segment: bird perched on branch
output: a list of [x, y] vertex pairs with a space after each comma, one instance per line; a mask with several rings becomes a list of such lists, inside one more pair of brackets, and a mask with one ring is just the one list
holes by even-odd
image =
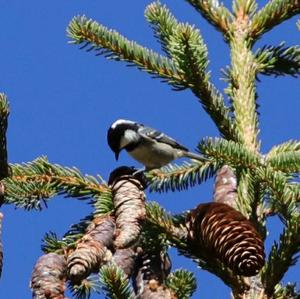
[[129, 120], [119, 119], [112, 124], [109, 129], [107, 135], [107, 140], [111, 149], [115, 154], [116, 159], [118, 161], [119, 153], [124, 149], [136, 160], [144, 165], [146, 170], [156, 169], [166, 165], [170, 162], [178, 158], [185, 157], [202, 161], [206, 159], [195, 153], [190, 152], [187, 148], [178, 143], [177, 141], [163, 133], [139, 123]]

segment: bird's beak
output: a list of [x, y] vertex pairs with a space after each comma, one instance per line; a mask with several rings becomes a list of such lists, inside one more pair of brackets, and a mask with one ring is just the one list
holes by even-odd
[[115, 152], [115, 158], [117, 161], [119, 157], [119, 153], [121, 152]]

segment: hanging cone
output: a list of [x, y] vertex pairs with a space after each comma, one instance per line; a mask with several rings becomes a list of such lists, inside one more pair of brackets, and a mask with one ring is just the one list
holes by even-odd
[[169, 274], [171, 269], [171, 261], [167, 253], [162, 251], [158, 252], [147, 253], [143, 253], [143, 249], [139, 248], [140, 252], [140, 255], [137, 262], [137, 270], [133, 278], [133, 282], [136, 293], [138, 298], [143, 299], [177, 299], [177, 298], [173, 291], [168, 288], [164, 284], [165, 280]]
[[121, 249], [117, 249], [114, 254], [112, 258], [113, 262], [119, 267], [123, 270], [127, 277], [130, 277], [134, 270], [136, 257], [136, 253], [134, 249], [130, 247], [129, 248]]
[[68, 276], [73, 283], [77, 283], [88, 276], [91, 272], [98, 271], [107, 251], [107, 247], [111, 246], [113, 242], [113, 237], [115, 229], [115, 225], [113, 217], [108, 216], [104, 217], [99, 217], [95, 218], [89, 226], [85, 235], [81, 239], [78, 243], [75, 250], [69, 255], [67, 259], [68, 271]]
[[67, 299], [64, 295], [66, 275], [66, 262], [64, 256], [53, 253], [49, 253], [44, 255], [39, 258], [34, 268], [31, 279], [30, 286], [33, 292], [33, 299]]
[[237, 275], [250, 276], [256, 275], [264, 265], [264, 246], [262, 238], [257, 232], [252, 223], [248, 220], [239, 212], [227, 205], [222, 203], [209, 203], [205, 204], [201, 204], [189, 214], [187, 223], [189, 232], [188, 239], [195, 255], [196, 256], [204, 250], [207, 251], [212, 258], [218, 258]]
[[141, 229], [141, 225], [146, 216], [145, 205], [145, 195], [143, 191], [145, 188], [145, 183], [141, 174], [134, 176], [133, 174], [137, 169], [126, 167], [119, 167], [111, 173], [109, 181], [113, 194], [113, 199], [115, 208], [116, 224], [117, 228], [116, 231], [114, 244], [116, 248], [124, 248], [129, 247], [135, 243], [139, 237]]

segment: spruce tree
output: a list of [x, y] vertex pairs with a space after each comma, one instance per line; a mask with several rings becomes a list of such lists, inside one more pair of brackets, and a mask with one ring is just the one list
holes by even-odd
[[[210, 74], [207, 47], [199, 29], [188, 23], [181, 23], [165, 5], [157, 1], [146, 6], [145, 15], [162, 47], [163, 55], [129, 40], [120, 34], [85, 16], [75, 16], [66, 30], [71, 43], [112, 60], [123, 61], [170, 85], [174, 91], [190, 90], [210, 117], [219, 131], [219, 135], [201, 139], [196, 149], [207, 159], [201, 161], [192, 160], [179, 164], [173, 163], [165, 167], [136, 175], [133, 168], [125, 166], [113, 170], [107, 182], [100, 177], [84, 175], [77, 169], [51, 163], [43, 156], [28, 163], [7, 163], [6, 133], [9, 108], [6, 95], [0, 94], [0, 137], [0, 196], [2, 204], [11, 204], [27, 210], [40, 209], [48, 200], [57, 195], [90, 200], [94, 211], [78, 223], [72, 225], [62, 238], [51, 232], [46, 234], [42, 246], [44, 254], [36, 261], [30, 283], [34, 298], [41, 299], [45, 298], [60, 299], [66, 298], [65, 291], [67, 286], [76, 298], [88, 298], [92, 292], [104, 293], [107, 298], [191, 298], [197, 287], [195, 274], [183, 269], [172, 270], [168, 248], [173, 247], [181, 254], [191, 259], [201, 267], [200, 271], [208, 271], [217, 276], [230, 287], [233, 298], [300, 298], [300, 294], [293, 283], [283, 284], [282, 279], [291, 266], [295, 265], [300, 248], [300, 218], [299, 211], [300, 187], [298, 179], [300, 170], [300, 140], [290, 140], [274, 146], [268, 153], [262, 153], [261, 148], [257, 84], [259, 75], [278, 76], [298, 76], [300, 69], [300, 47], [283, 44], [266, 45], [254, 51], [255, 43], [266, 33], [286, 20], [300, 13], [300, 2], [296, 0], [272, 0], [259, 10], [255, 0], [234, 0], [231, 10], [216, 0], [211, 1], [187, 0], [216, 30], [220, 31], [230, 50], [230, 65], [222, 72], [228, 86], [222, 92], [213, 84]], [[199, 204], [194, 209], [173, 215], [151, 199], [154, 192], [185, 192], [189, 188], [203, 183], [210, 178], [215, 178], [212, 202]], [[264, 243], [269, 229], [266, 225], [267, 218], [277, 214], [285, 227], [269, 252], [265, 252]], [[2, 266], [3, 249], [0, 243], [0, 266]], [[0, 213], [0, 230], [2, 218]]]

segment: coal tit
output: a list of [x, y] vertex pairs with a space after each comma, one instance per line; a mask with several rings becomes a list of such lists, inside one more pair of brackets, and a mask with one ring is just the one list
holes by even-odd
[[166, 165], [170, 162], [181, 157], [186, 157], [203, 161], [205, 159], [199, 155], [191, 152], [186, 148], [170, 137], [152, 128], [144, 126], [145, 125], [129, 120], [119, 119], [112, 124], [107, 133], [107, 140], [111, 149], [115, 154], [116, 161], [118, 159], [120, 151], [124, 149], [136, 160], [144, 165], [146, 170], [156, 169]]

